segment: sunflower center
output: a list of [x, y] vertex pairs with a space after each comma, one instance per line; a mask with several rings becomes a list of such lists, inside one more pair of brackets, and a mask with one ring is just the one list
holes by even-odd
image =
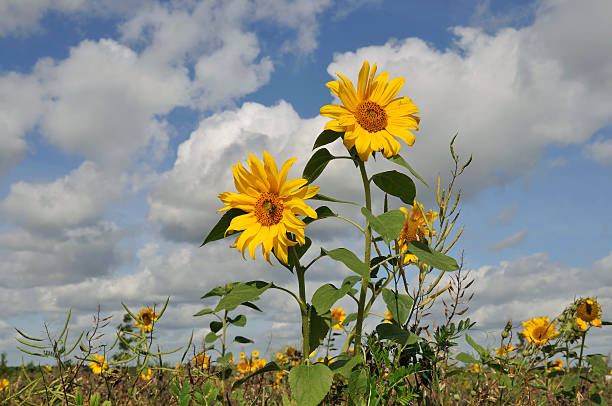
[[147, 325], [151, 324], [152, 320], [150, 313], [144, 313], [142, 316], [143, 323], [146, 325]]
[[282, 201], [277, 194], [266, 192], [261, 194], [254, 206], [254, 213], [259, 223], [264, 226], [270, 226], [281, 222], [284, 205]]
[[533, 334], [534, 338], [538, 340], [542, 340], [547, 338], [547, 334], [548, 328], [544, 326], [541, 326], [534, 329]]
[[379, 105], [371, 101], [365, 101], [358, 106], [355, 113], [356, 120], [361, 127], [370, 132], [377, 132], [383, 130], [387, 125], [387, 115], [384, 109]]

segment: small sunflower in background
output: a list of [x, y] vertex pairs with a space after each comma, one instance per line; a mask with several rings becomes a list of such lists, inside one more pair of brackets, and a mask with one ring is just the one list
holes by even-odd
[[[434, 220], [438, 217], [438, 213], [431, 210], [425, 212], [423, 205], [421, 204], [415, 199], [412, 207], [410, 208], [400, 207], [400, 209], [405, 215], [405, 222], [399, 235], [398, 239], [400, 252], [405, 252], [410, 242], [414, 241], [427, 242], [426, 238], [435, 235], [435, 230], [429, 230], [427, 223], [432, 224]], [[416, 263], [418, 259], [415, 255], [408, 253], [404, 254], [404, 264]]]
[[94, 374], [101, 374], [105, 371], [106, 371], [108, 367], [108, 363], [105, 361], [105, 357], [103, 356], [99, 356], [97, 353], [92, 356], [94, 360], [90, 362], [89, 365], [90, 368]]
[[346, 318], [346, 312], [343, 311], [342, 307], [337, 307], [332, 309], [331, 310], [331, 315], [333, 319], [333, 320], [337, 322], [332, 328], [335, 330], [340, 330], [342, 327], [342, 323]]
[[153, 328], [153, 324], [158, 320], [159, 315], [155, 312], [153, 308], [149, 307], [148, 308], [142, 307], [141, 311], [137, 316], [138, 320], [134, 324], [138, 327], [142, 329], [146, 332], [150, 332]]

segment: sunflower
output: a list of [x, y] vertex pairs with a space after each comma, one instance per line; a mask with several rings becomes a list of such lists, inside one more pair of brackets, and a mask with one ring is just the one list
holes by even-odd
[[152, 374], [151, 368], [148, 368], [146, 375], [145, 373], [142, 373], [141, 375], [141, 379], [147, 381], [151, 379], [151, 372]]
[[522, 322], [525, 328], [522, 333], [528, 341], [529, 343], [533, 343], [537, 345], [541, 345], [545, 344], [554, 337], [560, 333], [554, 329], [555, 321], [549, 322], [549, 317], [542, 317], [538, 318], [532, 318], [526, 322]]
[[105, 361], [105, 357], [103, 356], [99, 356], [95, 353], [93, 356], [93, 361], [89, 363], [90, 368], [94, 374], [100, 374], [104, 372], [108, 367], [108, 363]]
[[203, 369], [207, 369], [209, 365], [210, 361], [210, 357], [207, 355], [203, 353], [202, 353], [198, 355], [193, 359], [194, 367]]
[[134, 324], [138, 327], [142, 329], [146, 332], [150, 332], [153, 327], [153, 323], [157, 321], [159, 316], [154, 310], [154, 309], [150, 307], [148, 308], [142, 307], [141, 312], [137, 314], [138, 320]]
[[252, 352], [252, 356], [253, 358], [257, 358], [259, 357], [259, 353], [258, 350], [253, 350]]
[[563, 361], [559, 359], [560, 360], [555, 360], [552, 365], [554, 370], [562, 370], [563, 366]]
[[[431, 210], [425, 212], [422, 204], [420, 204], [415, 198], [412, 208], [408, 208], [400, 207], [400, 209], [405, 215], [405, 222], [399, 235], [398, 239], [400, 252], [406, 251], [409, 243], [413, 241], [417, 241], [426, 242], [425, 237], [436, 234], [434, 229], [430, 231], [427, 225], [429, 222], [430, 224], [437, 218], [438, 213]], [[412, 254], [406, 253], [404, 256], [404, 264], [417, 263], [417, 257]], [[423, 217], [423, 213], [425, 213], [425, 217]]]
[[390, 311], [386, 309], [385, 310], [385, 316], [383, 320], [384, 323], [392, 324], [392, 315]]
[[[217, 195], [226, 206], [217, 212], [235, 208], [245, 211], [245, 214], [233, 218], [226, 232], [237, 231], [245, 231], [235, 239], [235, 243], [230, 247], [239, 249], [244, 259], [244, 252], [248, 248], [251, 258], [255, 259], [255, 250], [261, 243], [264, 256], [269, 263], [272, 249], [279, 260], [288, 265], [288, 247], [296, 244], [305, 245], [304, 229], [306, 225], [297, 215], [302, 215], [317, 219], [317, 213], [305, 203], [304, 199], [311, 198], [319, 191], [319, 187], [306, 186], [307, 180], [299, 178], [287, 181], [287, 176], [290, 168], [297, 158], [291, 159], [284, 163], [279, 172], [274, 160], [267, 152], [263, 151], [264, 164], [249, 152], [249, 172], [240, 162], [232, 168], [235, 186], [239, 193], [228, 192]], [[289, 238], [288, 233], [295, 235], [295, 241]]]
[[9, 381], [6, 379], [4, 378], [0, 380], [0, 392], [3, 391], [8, 388], [9, 384]]
[[502, 346], [495, 350], [495, 353], [500, 357], [504, 357], [509, 354], [510, 351], [514, 350], [514, 349], [513, 345], [509, 344], [506, 346]]
[[601, 317], [601, 309], [596, 299], [586, 298], [588, 299], [582, 299], [579, 303], [576, 311], [577, 317], [581, 319], [585, 322], [590, 322], [595, 325], [595, 320], [599, 321], [599, 317]]
[[374, 151], [382, 151], [384, 156], [388, 158], [398, 154], [402, 146], [395, 138], [403, 140], [408, 145], [414, 145], [415, 136], [407, 129], [418, 130], [420, 117], [413, 115], [420, 112], [409, 97], [396, 97], [405, 80], [402, 76], [389, 81], [389, 74], [385, 72], [375, 77], [377, 64], [373, 65], [371, 73], [369, 63], [365, 60], [358, 75], [357, 92], [351, 82], [344, 75], [337, 73], [341, 80], [328, 82], [326, 86], [340, 99], [343, 105], [325, 105], [320, 110], [320, 115], [334, 119], [326, 124], [325, 128], [339, 132], [344, 132], [344, 144], [349, 149], [355, 147], [361, 161], [367, 161]]
[[340, 330], [342, 326], [342, 322], [346, 319], [346, 312], [343, 311], [342, 307], [338, 307], [331, 309], [331, 314], [334, 321], [339, 322], [332, 327], [332, 328], [336, 330]]

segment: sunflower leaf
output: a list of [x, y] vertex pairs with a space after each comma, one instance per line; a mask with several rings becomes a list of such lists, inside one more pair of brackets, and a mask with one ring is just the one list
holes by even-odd
[[245, 283], [239, 283], [235, 284], [231, 291], [220, 300], [214, 311], [216, 312], [223, 310], [231, 311], [243, 303], [257, 300], [263, 292], [272, 286], [272, 284], [258, 281], [260, 283], [255, 282]]
[[399, 154], [387, 159], [390, 161], [406, 168], [418, 179], [429, 189], [431, 189], [429, 185], [425, 181]]
[[378, 334], [381, 339], [388, 339], [401, 345], [412, 344], [416, 343], [419, 337], [415, 334], [409, 331], [392, 324], [386, 323], [382, 323], [376, 326], [376, 330]]
[[339, 261], [343, 263], [350, 269], [360, 275], [364, 278], [369, 281], [370, 274], [368, 265], [367, 265], [362, 261], [353, 253], [349, 250], [344, 248], [339, 248], [332, 250], [328, 251], [324, 249], [321, 250], [334, 260]]
[[314, 200], [318, 200], [331, 202], [342, 203], [357, 205], [359, 204], [353, 202], [340, 200], [335, 199], [319, 193], [310, 198], [310, 199]]
[[332, 284], [326, 284], [319, 287], [312, 297], [312, 303], [318, 315], [326, 314], [334, 304], [340, 299], [345, 296], [347, 292], [351, 289], [354, 284], [358, 282], [360, 278], [357, 276], [351, 276], [344, 280], [341, 288], [337, 288]]
[[329, 162], [335, 158], [328, 150], [327, 148], [323, 148], [316, 151], [309, 160], [306, 165], [303, 171], [302, 178], [306, 179], [310, 183], [311, 183], [318, 178], [325, 168]]
[[289, 374], [289, 383], [291, 390], [291, 394], [293, 398], [299, 406], [314, 406], [318, 405], [329, 391], [332, 384], [332, 379], [333, 375], [330, 369], [325, 365], [321, 363], [317, 363], [313, 365], [302, 365], [292, 368]]
[[440, 252], [433, 249], [423, 242], [413, 241], [408, 244], [407, 249], [411, 254], [415, 255], [423, 262], [438, 269], [446, 271], [451, 271], [458, 270], [459, 266], [455, 259], [445, 255]]
[[391, 314], [392, 318], [396, 322], [401, 325], [405, 323], [410, 313], [413, 303], [413, 299], [409, 296], [405, 294], [401, 294], [385, 288], [382, 292], [382, 297], [387, 306], [387, 308]]
[[399, 198], [406, 204], [411, 205], [413, 204], [416, 193], [416, 188], [414, 183], [411, 178], [406, 175], [394, 170], [378, 173], [372, 176], [373, 181], [382, 191]]
[[467, 364], [476, 364], [480, 361], [478, 361], [470, 355], [464, 352], [462, 352], [458, 354], [457, 353], [456, 360], [463, 362]]
[[335, 217], [338, 215], [332, 211], [329, 207], [325, 206], [322, 206], [316, 209], [317, 216], [316, 220], [315, 218], [307, 217], [303, 220], [305, 224], [309, 224], [314, 221], [330, 217]]
[[253, 340], [246, 337], [240, 336], [235, 336], [234, 341], [243, 344], [254, 343], [254, 341]]
[[405, 221], [405, 216], [403, 212], [399, 210], [393, 210], [382, 214], [378, 216], [374, 216], [366, 207], [362, 207], [361, 211], [368, 221], [370, 225], [376, 232], [382, 236], [384, 241], [388, 244], [399, 236]]
[[480, 356], [481, 360], [485, 360], [488, 358], [489, 354], [487, 350], [486, 350], [481, 346], [477, 343], [466, 333], [465, 335], [466, 341]]
[[341, 138], [344, 134], [344, 133], [331, 130], [327, 129], [329, 130], [324, 130], [317, 138], [314, 144], [313, 149], [313, 150], [324, 145], [326, 145], [334, 141], [339, 138]]
[[328, 310], [327, 314], [322, 316], [317, 314], [317, 312], [309, 305], [310, 309], [309, 322], [310, 326], [309, 331], [309, 344], [310, 348], [309, 351], [312, 351], [319, 347], [327, 335], [331, 324], [331, 315]]
[[201, 247], [210, 242], [222, 239], [225, 237], [225, 233], [231, 222], [233, 218], [247, 213], [241, 209], [232, 208], [227, 211], [221, 218], [209, 233], [200, 247]]

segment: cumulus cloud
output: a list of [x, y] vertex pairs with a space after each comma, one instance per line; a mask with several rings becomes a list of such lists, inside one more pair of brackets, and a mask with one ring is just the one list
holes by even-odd
[[522, 230], [509, 237], [502, 240], [496, 242], [492, 244], [487, 248], [488, 250], [497, 251], [517, 246], [519, 244], [528, 236], [528, 230]]
[[592, 142], [586, 145], [583, 150], [584, 155], [590, 159], [602, 165], [612, 165], [612, 139], [605, 139]]
[[540, 158], [543, 147], [547, 145], [583, 144], [599, 129], [608, 124], [612, 118], [612, 56], [607, 51], [607, 40], [612, 34], [611, 26], [599, 21], [611, 12], [610, 3], [604, 0], [589, 2], [587, 11], [572, 1], [543, 2], [532, 25], [518, 29], [504, 28], [490, 35], [477, 28], [455, 27], [456, 42], [452, 48], [439, 51], [417, 37], [390, 41], [384, 45], [363, 47], [353, 52], [337, 54], [327, 70], [331, 75], [340, 72], [355, 78], [364, 59], [377, 62], [379, 67], [393, 76], [404, 76], [407, 82], [399, 95], [411, 97], [422, 112], [421, 130], [417, 133], [414, 148], [403, 148], [402, 153], [420, 173], [431, 174], [448, 171], [448, 139], [458, 131], [456, 150], [464, 154], [473, 154], [474, 160], [469, 170], [468, 182], [462, 181], [468, 194], [495, 184], [504, 183], [531, 170]]

